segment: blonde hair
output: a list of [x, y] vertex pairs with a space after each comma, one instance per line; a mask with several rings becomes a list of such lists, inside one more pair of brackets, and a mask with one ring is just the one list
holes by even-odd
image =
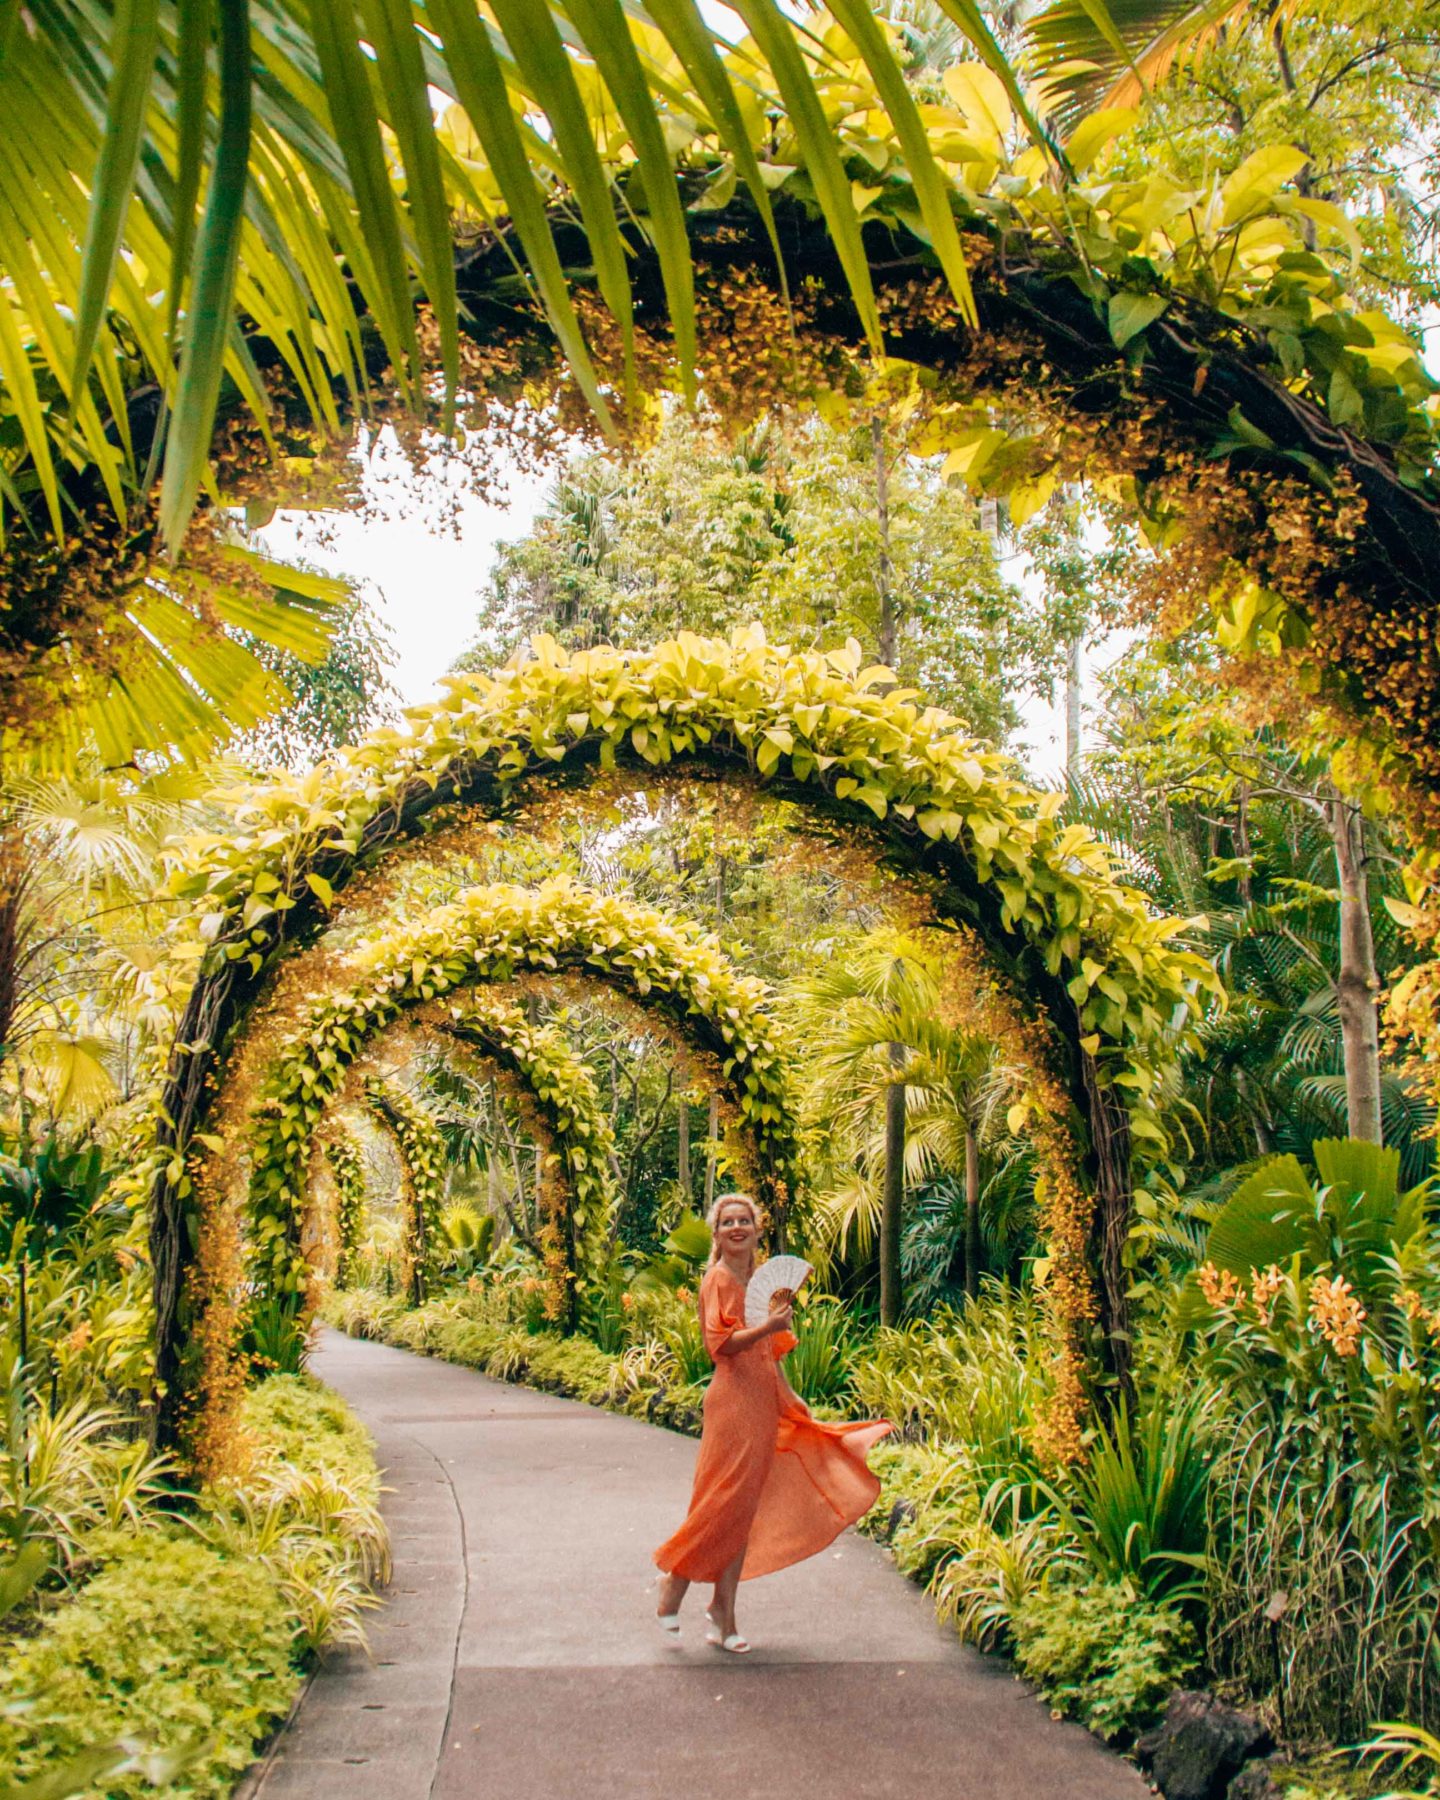
[[[741, 1204], [748, 1208], [754, 1223], [758, 1239], [765, 1229], [768, 1222], [762, 1209], [751, 1195], [741, 1192], [728, 1192], [717, 1197], [706, 1215], [706, 1223], [710, 1230], [712, 1239], [707, 1268], [715, 1266], [722, 1258], [718, 1237], [718, 1225], [722, 1209], [728, 1205]], [[754, 1269], [755, 1251], [752, 1246], [750, 1261], [752, 1274]]]

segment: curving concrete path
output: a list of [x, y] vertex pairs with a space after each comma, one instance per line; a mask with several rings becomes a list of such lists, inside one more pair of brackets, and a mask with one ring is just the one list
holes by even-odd
[[696, 1451], [692, 1440], [625, 1418], [496, 1382], [464, 1369], [327, 1332], [313, 1365], [355, 1408], [377, 1438], [396, 1562], [392, 1587], [369, 1627], [370, 1653], [337, 1653], [318, 1671], [287, 1730], [241, 1790], [248, 1800], [761, 1800], [1042, 1800], [1146, 1800], [1140, 1775], [1077, 1726], [1056, 1722], [996, 1660], [981, 1657], [938, 1628], [925, 1595], [898, 1575], [883, 1549], [850, 1532], [820, 1558], [741, 1588], [741, 1624], [757, 1648], [749, 1658], [727, 1657], [701, 1642], [699, 1593], [687, 1600], [683, 1649], [670, 1649], [652, 1623], [650, 1551], [682, 1517]]

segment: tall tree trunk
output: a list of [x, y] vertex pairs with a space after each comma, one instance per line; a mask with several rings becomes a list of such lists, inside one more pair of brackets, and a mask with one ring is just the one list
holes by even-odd
[[690, 1108], [688, 1094], [681, 1092], [677, 1117], [677, 1147], [678, 1183], [688, 1205], [693, 1200], [690, 1148]]
[[1101, 1399], [1107, 1405], [1121, 1399], [1133, 1399], [1132, 1360], [1125, 1251], [1130, 1227], [1133, 1188], [1128, 1114], [1115, 1087], [1100, 1088], [1094, 1058], [1082, 1051], [1081, 1070], [1085, 1091], [1090, 1140], [1090, 1169], [1094, 1182], [1094, 1209], [1090, 1229], [1089, 1262], [1095, 1277], [1105, 1361], [1116, 1380], [1116, 1387]]
[[967, 1118], [964, 1141], [965, 1163], [966, 1228], [965, 1237], [965, 1287], [967, 1295], [972, 1299], [977, 1297], [981, 1255], [979, 1158], [977, 1138], [973, 1126]]
[[897, 656], [897, 628], [892, 587], [892, 570], [888, 492], [888, 468], [883, 419], [878, 413], [872, 419], [871, 424], [875, 463], [876, 496], [879, 543], [877, 562], [877, 590], [879, 601], [878, 648], [881, 662], [893, 669]]
[[23, 842], [8, 823], [0, 828], [0, 1060], [11, 1051], [11, 1037], [20, 994], [20, 961], [25, 933], [23, 919], [26, 890], [29, 884]]
[[[901, 1216], [904, 1192], [904, 1164], [906, 1125], [906, 1083], [897, 1079], [887, 1090], [885, 1106], [885, 1155], [879, 1240], [880, 1320], [882, 1325], [894, 1326], [899, 1324], [903, 1303], [900, 1256]], [[891, 1043], [890, 1060], [897, 1068], [904, 1066], [906, 1053], [903, 1044]]]
[[1077, 633], [1068, 643], [1065, 700], [1066, 728], [1066, 776], [1071, 783], [1079, 782], [1083, 770], [1082, 729], [1082, 637]]
[[704, 1205], [707, 1215], [713, 1204], [715, 1195], [717, 1161], [716, 1143], [718, 1139], [720, 1124], [719, 1095], [712, 1093], [709, 1098], [707, 1130], [708, 1143], [704, 1190]]
[[1342, 1039], [1347, 1105], [1347, 1127], [1351, 1137], [1377, 1143], [1382, 1139], [1378, 1014], [1378, 981], [1370, 916], [1363, 816], [1359, 808], [1335, 793], [1330, 798], [1328, 812], [1340, 890], [1340, 961], [1336, 985]]

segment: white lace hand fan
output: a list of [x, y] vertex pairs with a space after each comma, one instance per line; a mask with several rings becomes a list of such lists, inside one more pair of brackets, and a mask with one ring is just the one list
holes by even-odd
[[787, 1255], [773, 1256], [760, 1266], [751, 1277], [747, 1286], [745, 1304], [745, 1323], [747, 1327], [763, 1324], [772, 1310], [772, 1298], [779, 1293], [786, 1299], [791, 1299], [812, 1271], [811, 1266], [801, 1258]]

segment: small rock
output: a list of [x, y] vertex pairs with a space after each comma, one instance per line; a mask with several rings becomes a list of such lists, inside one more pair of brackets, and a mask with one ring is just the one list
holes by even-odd
[[[1227, 1789], [1248, 1759], [1271, 1748], [1268, 1733], [1256, 1715], [1228, 1706], [1205, 1691], [1181, 1691], [1171, 1695], [1163, 1724], [1137, 1740], [1136, 1753], [1142, 1767], [1148, 1768], [1165, 1800], [1227, 1800]], [[1242, 1800], [1257, 1800], [1248, 1794]]]
[[1226, 1800], [1283, 1800], [1283, 1789], [1276, 1783], [1271, 1766], [1266, 1761], [1248, 1763], [1231, 1781], [1226, 1793]]

